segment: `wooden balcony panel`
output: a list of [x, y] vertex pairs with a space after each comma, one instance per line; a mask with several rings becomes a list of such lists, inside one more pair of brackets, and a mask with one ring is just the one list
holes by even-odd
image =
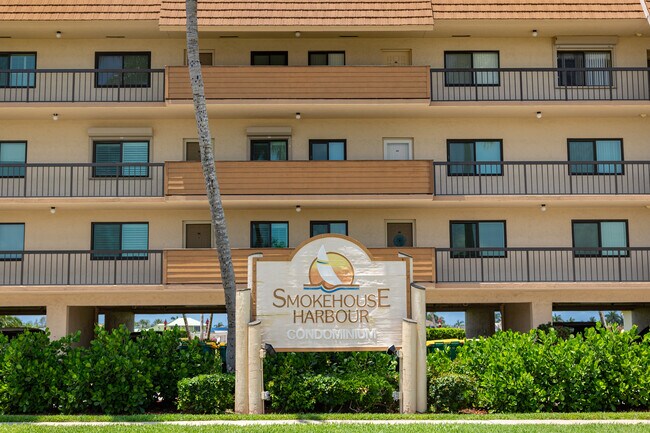
[[[181, 250], [165, 250], [163, 280], [165, 284], [221, 284], [221, 275], [216, 251], [211, 249], [185, 249]], [[369, 250], [376, 260], [382, 260], [395, 259], [399, 251], [412, 256], [414, 261], [414, 281], [427, 282], [435, 281], [435, 261], [433, 248], [370, 248]], [[233, 249], [232, 254], [237, 284], [246, 284], [248, 276], [247, 269], [249, 255], [260, 252], [266, 257], [286, 257], [294, 250], [290, 249]]]
[[[346, 100], [365, 99], [430, 99], [429, 71], [427, 67], [410, 66], [402, 67], [376, 66], [298, 66], [294, 67], [236, 66], [203, 67], [206, 99], [342, 99]], [[192, 95], [187, 67], [167, 67], [167, 100], [192, 100]]]
[[[227, 195], [327, 195], [350, 194], [433, 194], [432, 161], [385, 161], [378, 161], [221, 161], [216, 163], [218, 177], [222, 194]], [[200, 162], [167, 162], [166, 167], [166, 195], [205, 195], [205, 187]]]

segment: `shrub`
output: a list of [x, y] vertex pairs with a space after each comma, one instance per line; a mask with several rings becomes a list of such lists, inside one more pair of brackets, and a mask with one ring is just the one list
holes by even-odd
[[212, 414], [221, 413], [234, 408], [235, 375], [218, 373], [209, 375], [201, 375], [196, 377], [181, 379], [178, 384], [178, 400], [177, 405], [178, 409], [184, 412], [207, 414]]
[[4, 338], [0, 344], [3, 348], [3, 355], [0, 367], [0, 376], [3, 380], [0, 384], [0, 412], [5, 414], [16, 413], [48, 413], [56, 410], [58, 403], [59, 397], [63, 391], [61, 379], [63, 374], [62, 361], [71, 349], [71, 344], [79, 335], [72, 336], [50, 343], [49, 333], [34, 333], [26, 332], [7, 342]]
[[462, 409], [472, 408], [475, 402], [476, 394], [476, 384], [474, 378], [466, 375], [451, 373], [447, 373], [433, 379], [430, 384], [429, 393], [431, 408], [433, 412], [457, 412]]
[[465, 339], [466, 337], [465, 330], [457, 328], [439, 328], [430, 327], [426, 328], [427, 340], [455, 339]]

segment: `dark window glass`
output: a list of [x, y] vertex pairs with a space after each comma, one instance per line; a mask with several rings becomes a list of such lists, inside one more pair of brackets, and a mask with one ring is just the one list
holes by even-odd
[[[480, 248], [482, 251], [452, 251], [452, 258], [458, 258], [495, 257], [505, 257], [506, 253], [503, 249], [506, 247], [505, 238], [505, 222], [499, 221], [474, 221], [470, 222], [451, 222], [451, 249], [469, 249]], [[496, 248], [492, 251], [488, 248]]]
[[24, 251], [24, 224], [20, 223], [0, 223], [0, 261], [11, 261], [22, 260], [22, 254], [9, 253], [12, 251]]
[[332, 52], [309, 52], [309, 56], [308, 63], [311, 66], [345, 66], [345, 52]]
[[94, 163], [118, 164], [125, 163], [130, 164], [122, 166], [117, 165], [95, 166], [93, 171], [95, 177], [147, 177], [149, 174], [149, 169], [147, 165], [129, 165], [135, 163], [149, 163], [149, 141], [117, 141], [115, 142], [94, 142]]
[[[453, 70], [445, 73], [445, 86], [500, 86], [499, 70], [499, 53], [497, 52], [445, 52], [445, 68]], [[480, 69], [488, 69], [485, 71], [480, 71]], [[469, 71], [461, 71], [466, 68]]]
[[574, 255], [581, 257], [616, 256], [628, 256], [629, 254], [626, 249], [628, 246], [627, 221], [573, 221], [573, 245], [575, 249]]
[[310, 225], [311, 227], [311, 237], [323, 234], [339, 234], [347, 236], [348, 232], [347, 226], [348, 226], [347, 221], [312, 221]]
[[[142, 250], [148, 250], [148, 223], [92, 223], [92, 242], [91, 249], [94, 251], [91, 257], [96, 260], [107, 259], [146, 259], [149, 255]], [[139, 251], [137, 252], [127, 252], [129, 251]]]
[[251, 222], [251, 248], [287, 248], [289, 244], [288, 241], [288, 222]]
[[288, 152], [288, 142], [285, 138], [280, 140], [251, 140], [251, 160], [256, 161], [286, 161]]
[[288, 66], [288, 52], [285, 51], [281, 52], [275, 52], [260, 51], [256, 52], [251, 52], [251, 65], [256, 66]]
[[150, 74], [147, 72], [124, 72], [120, 70], [127, 70], [150, 69], [151, 65], [151, 56], [149, 52], [144, 53], [96, 53], [96, 69], [100, 69], [114, 70], [106, 72], [98, 72], [96, 75], [96, 87], [150, 87]]
[[477, 162], [502, 162], [502, 143], [498, 140], [477, 140], [475, 141], [448, 141], [448, 158], [449, 162], [461, 162], [466, 164], [449, 165], [448, 175], [502, 175], [502, 164], [486, 164]]
[[310, 160], [346, 160], [346, 140], [310, 140]]
[[17, 178], [24, 177], [26, 168], [24, 165], [26, 162], [26, 142], [0, 142], [0, 178]]
[[558, 51], [557, 56], [557, 65], [560, 70], [558, 74], [558, 85], [563, 86], [607, 86], [611, 85], [611, 72], [605, 69], [611, 68], [611, 52], [607, 51]]
[[36, 68], [36, 53], [0, 53], [0, 87], [35, 87], [35, 74], [31, 72], [8, 72], [12, 70], [32, 70]]
[[570, 164], [570, 174], [574, 175], [589, 174], [624, 174], [623, 165], [614, 163], [596, 164], [597, 161], [609, 162], [622, 161], [622, 141], [615, 139], [607, 139], [603, 140], [569, 140], [568, 145], [569, 157], [569, 161], [586, 162], [582, 164]]

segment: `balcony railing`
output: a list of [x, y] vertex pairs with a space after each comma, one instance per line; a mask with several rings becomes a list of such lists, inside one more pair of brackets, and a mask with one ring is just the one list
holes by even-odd
[[650, 248], [568, 248], [504, 248], [436, 249], [436, 274], [438, 283], [561, 282], [650, 282]]
[[[225, 195], [394, 195], [424, 194], [429, 195], [433, 193], [431, 161], [418, 160], [402, 161], [375, 160], [370, 161], [346, 160], [348, 161], [220, 161], [216, 162], [221, 192]], [[205, 184], [199, 162], [167, 162], [166, 167], [166, 186], [165, 190], [167, 195], [205, 195]]]
[[[204, 66], [202, 69], [205, 86], [206, 100], [274, 100], [334, 99], [349, 100], [429, 100], [429, 68], [424, 66], [228, 66]], [[168, 99], [192, 101], [192, 94], [187, 66], [168, 67]]]
[[93, 103], [140, 102], [163, 102], [165, 98], [165, 69], [29, 69], [15, 70], [0, 70], [0, 103]]
[[506, 161], [484, 162], [434, 162], [434, 193], [438, 196], [485, 195], [569, 195], [650, 194], [650, 161], [524, 161]]
[[164, 163], [89, 163], [67, 164], [49, 164], [31, 163], [29, 164], [0, 164], [0, 198], [41, 197], [159, 197], [164, 195]]
[[162, 283], [163, 251], [153, 250], [103, 251], [0, 251], [0, 286], [71, 285], [158, 285]]
[[431, 100], [435, 102], [479, 101], [604, 101], [608, 100], [625, 101], [648, 101], [650, 97], [650, 68], [575, 68], [571, 69], [557, 68], [500, 68], [496, 69], [431, 69]]

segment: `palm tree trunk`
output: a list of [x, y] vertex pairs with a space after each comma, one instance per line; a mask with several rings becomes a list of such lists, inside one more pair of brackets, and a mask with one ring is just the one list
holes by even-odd
[[214, 160], [203, 81], [199, 57], [197, 6], [197, 0], [186, 0], [186, 23], [188, 64], [193, 97], [195, 116], [197, 124], [202, 168], [205, 180], [207, 195], [210, 207], [215, 243], [219, 259], [222, 283], [224, 292], [228, 326], [226, 366], [229, 372], [234, 372], [235, 364], [235, 303], [236, 285], [230, 245]]
[[601, 319], [601, 324], [605, 329], [607, 326], [607, 322], [603, 311], [599, 311], [600, 321]]
[[207, 332], [206, 341], [208, 341], [210, 340], [212, 324], [213, 324], [213, 317], [214, 313], [210, 313], [209, 320], [208, 328]]
[[183, 312], [182, 316], [184, 323], [185, 328], [188, 340], [191, 340], [192, 338], [186, 314], [184, 313]]

